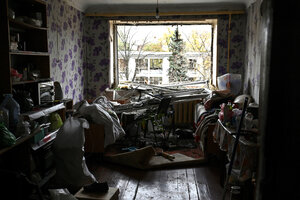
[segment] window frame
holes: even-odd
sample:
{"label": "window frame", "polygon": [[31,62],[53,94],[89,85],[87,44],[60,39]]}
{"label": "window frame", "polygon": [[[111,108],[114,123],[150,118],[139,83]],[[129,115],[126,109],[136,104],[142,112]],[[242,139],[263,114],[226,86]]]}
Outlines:
{"label": "window frame", "polygon": [[132,20],[120,21],[110,20],[110,23],[112,28],[110,29],[113,33],[113,51],[110,51],[113,55],[110,62],[114,62],[109,65],[114,68],[109,70],[114,73],[109,77],[112,77],[111,79],[112,85],[113,88],[117,88],[120,83],[118,73],[119,75],[118,62],[118,45],[117,26],[122,25],[203,25],[207,24],[211,25],[212,29],[211,46],[211,67],[210,78],[209,82],[213,87],[217,85],[218,66],[217,59],[217,51],[218,53],[217,46],[217,27],[218,21],[217,17],[212,19],[208,19],[204,20],[202,19],[198,21],[169,21],[171,20],[159,22],[161,21],[138,21]]}

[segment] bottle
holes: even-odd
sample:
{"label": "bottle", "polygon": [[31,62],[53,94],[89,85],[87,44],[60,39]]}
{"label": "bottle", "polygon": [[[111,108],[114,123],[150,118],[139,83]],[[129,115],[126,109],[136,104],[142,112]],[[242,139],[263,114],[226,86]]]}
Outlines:
{"label": "bottle", "polygon": [[16,40],[18,45],[17,49],[21,51],[22,49],[23,51],[23,46],[20,40],[20,35],[18,32],[16,35]]}
{"label": "bottle", "polygon": [[231,101],[228,101],[228,104],[227,104],[229,108],[229,110],[232,110],[232,105]]}
{"label": "bottle", "polygon": [[4,94],[5,97],[3,101],[0,106],[0,108],[6,108],[9,112],[9,129],[13,132],[15,129],[18,123],[19,119],[20,111],[20,107],[18,103],[13,99],[12,94]]}
{"label": "bottle", "polygon": [[240,186],[231,186],[230,196],[230,200],[241,200],[241,196],[240,189],[241,189]]}

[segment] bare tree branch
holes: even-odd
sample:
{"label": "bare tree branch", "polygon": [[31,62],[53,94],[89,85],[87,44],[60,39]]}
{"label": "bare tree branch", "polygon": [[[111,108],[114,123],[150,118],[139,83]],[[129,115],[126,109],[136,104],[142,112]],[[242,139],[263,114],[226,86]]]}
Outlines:
{"label": "bare tree branch", "polygon": [[[143,51],[144,46],[147,44],[148,40],[149,32],[143,40],[141,45],[139,47],[138,45],[139,41],[136,39],[137,30],[136,32],[132,32],[132,26],[128,27],[129,26],[119,26],[117,33],[121,43],[124,46],[120,46],[119,49],[118,54],[119,52],[121,56],[124,61],[125,67],[125,74],[127,81],[129,77],[129,61],[130,59],[136,51],[135,52],[135,48],[140,47],[136,50],[138,50],[138,54],[137,59],[140,59],[141,56]],[[133,82],[136,76],[137,66],[136,66],[134,71],[134,75],[132,80]]]}
{"label": "bare tree branch", "polygon": [[[143,50],[144,46],[148,43],[148,38],[150,33],[149,32],[143,40],[142,44],[139,48],[138,50],[138,54],[137,59],[140,60],[138,59],[143,59],[148,55],[145,55],[141,57],[142,52],[144,52]],[[135,68],[134,73],[132,80],[132,82],[134,81],[136,76],[137,68],[140,67],[138,63]]]}

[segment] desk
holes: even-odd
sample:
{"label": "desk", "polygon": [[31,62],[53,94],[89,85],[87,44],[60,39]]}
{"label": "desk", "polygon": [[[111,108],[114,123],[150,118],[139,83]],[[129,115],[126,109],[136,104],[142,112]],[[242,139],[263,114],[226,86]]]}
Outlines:
{"label": "desk", "polygon": [[[240,135],[239,141],[235,158],[233,165],[233,173],[238,177],[232,177],[238,179],[234,181],[244,182],[252,177],[253,172],[256,172],[257,166],[258,153],[258,149],[259,145],[255,142],[248,140],[246,136]],[[225,151],[229,160],[230,160],[236,136],[235,129],[229,128],[222,124],[222,123],[219,119],[213,132],[214,142],[219,143],[220,150]],[[251,134],[257,134],[256,132]]]}

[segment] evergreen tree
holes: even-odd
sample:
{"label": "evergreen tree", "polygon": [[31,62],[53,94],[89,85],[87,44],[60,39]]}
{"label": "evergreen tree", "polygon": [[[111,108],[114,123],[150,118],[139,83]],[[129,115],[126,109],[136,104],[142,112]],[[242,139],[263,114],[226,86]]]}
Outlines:
{"label": "evergreen tree", "polygon": [[179,82],[188,80],[187,73],[187,69],[188,63],[186,58],[184,54],[184,44],[182,40],[181,38],[180,40],[180,35],[178,32],[178,26],[171,38],[170,42],[168,45],[169,49],[172,53],[172,54],[169,58],[169,63],[170,61],[168,76],[169,74],[169,82]]}

